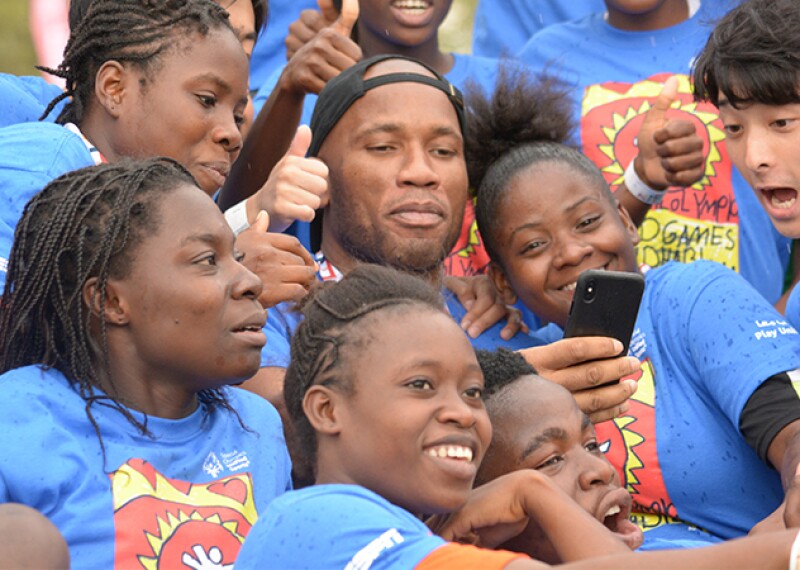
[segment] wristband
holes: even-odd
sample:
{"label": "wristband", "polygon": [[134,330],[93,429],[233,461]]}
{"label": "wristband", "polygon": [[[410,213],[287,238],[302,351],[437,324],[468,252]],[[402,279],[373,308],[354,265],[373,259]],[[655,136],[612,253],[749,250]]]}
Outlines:
{"label": "wristband", "polygon": [[225,219],[235,235],[238,235],[245,230],[250,227],[247,216],[247,200],[243,200],[225,211],[224,214]]}
{"label": "wristband", "polygon": [[649,205],[659,204],[662,200],[666,190],[655,190],[644,183],[636,172],[634,166],[635,160],[632,160],[625,171],[624,178],[625,184],[630,194],[639,200]]}
{"label": "wristband", "polygon": [[800,533],[798,533],[793,542],[790,553],[789,564],[789,570],[798,570],[798,558],[800,558]]}

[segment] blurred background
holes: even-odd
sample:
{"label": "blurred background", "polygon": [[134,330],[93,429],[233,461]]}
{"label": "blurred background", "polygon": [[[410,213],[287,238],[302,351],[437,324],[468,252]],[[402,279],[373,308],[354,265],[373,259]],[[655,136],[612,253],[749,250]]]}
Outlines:
{"label": "blurred background", "polygon": [[[37,62],[29,27],[29,0],[0,0],[0,72],[11,73],[19,75],[30,75],[38,73],[34,68]],[[477,0],[454,0],[451,12],[440,30],[440,38],[443,50],[469,53],[471,42],[472,19]]]}

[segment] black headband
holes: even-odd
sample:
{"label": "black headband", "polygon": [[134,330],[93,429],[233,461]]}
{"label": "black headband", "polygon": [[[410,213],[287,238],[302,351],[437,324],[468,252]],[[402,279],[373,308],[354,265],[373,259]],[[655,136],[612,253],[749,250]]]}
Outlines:
{"label": "black headband", "polygon": [[[328,82],[318,97],[313,113],[310,126],[313,134],[313,138],[307,156],[317,156],[320,148],[330,132],[349,108],[370,90],[383,85],[405,82],[421,83],[435,88],[445,93],[455,109],[462,133],[465,134],[465,118],[462,94],[458,89],[432,68],[414,59],[403,56],[384,54],[366,59],[350,67]],[[435,77],[412,72],[391,73],[364,80],[363,76],[367,69],[380,62],[389,59],[397,59],[411,61],[420,65],[430,71]]]}

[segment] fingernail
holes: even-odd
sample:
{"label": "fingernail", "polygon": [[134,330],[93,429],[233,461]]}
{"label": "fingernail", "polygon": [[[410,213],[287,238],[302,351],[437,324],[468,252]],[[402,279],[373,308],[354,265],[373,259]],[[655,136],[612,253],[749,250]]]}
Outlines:
{"label": "fingernail", "polygon": [[628,379],[624,381],[624,383],[631,392],[631,394],[635,394],[638,388],[638,383],[632,379]]}
{"label": "fingernail", "polygon": [[470,320],[465,318],[465,319],[462,320],[460,326],[465,330],[469,329],[469,328],[472,323]]}
{"label": "fingernail", "polygon": [[504,329],[503,329],[500,334],[501,338],[505,340],[509,340],[511,337],[511,332]]}
{"label": "fingernail", "polygon": [[462,304],[468,311],[474,304],[474,300],[469,300]]}
{"label": "fingernail", "polygon": [[479,336],[479,332],[477,328],[471,327],[467,330],[468,335],[473,339],[478,337]]}
{"label": "fingernail", "polygon": [[623,345],[619,340],[615,339],[613,341],[613,348],[616,354],[620,353],[623,349]]}
{"label": "fingernail", "polygon": [[617,415],[619,416],[629,411],[630,407],[629,403],[625,403],[620,406],[619,411]]}

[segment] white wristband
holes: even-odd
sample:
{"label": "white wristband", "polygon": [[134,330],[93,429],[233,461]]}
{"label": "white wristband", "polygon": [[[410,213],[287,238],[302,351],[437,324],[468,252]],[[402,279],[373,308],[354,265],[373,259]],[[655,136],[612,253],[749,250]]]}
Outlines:
{"label": "white wristband", "polygon": [[798,570],[798,558],[800,558],[800,533],[798,533],[793,542],[792,547],[790,552],[789,565],[789,570]]}
{"label": "white wristband", "polygon": [[666,190],[655,190],[643,182],[636,172],[634,166],[635,160],[632,160],[626,170],[624,176],[625,184],[630,194],[639,200],[647,204],[659,204],[662,200]]}
{"label": "white wristband", "polygon": [[236,236],[250,227],[247,216],[247,211],[246,204],[247,200],[243,200],[225,211],[224,216],[228,224]]}

